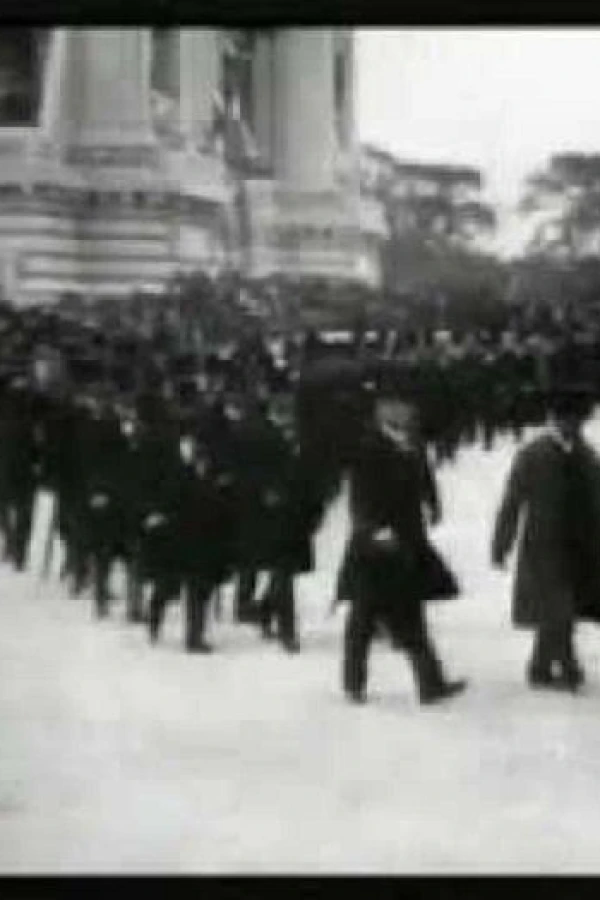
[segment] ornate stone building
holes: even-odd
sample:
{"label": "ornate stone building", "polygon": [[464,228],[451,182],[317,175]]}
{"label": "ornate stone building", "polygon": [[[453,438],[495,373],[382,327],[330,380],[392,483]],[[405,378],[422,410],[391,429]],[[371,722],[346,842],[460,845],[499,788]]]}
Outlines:
{"label": "ornate stone building", "polygon": [[370,196],[361,196],[353,106],[354,84],[353,37],[346,29],[291,29],[228,31],[201,28],[171,29],[128,28],[5,29],[0,35],[0,261],[3,290],[22,303],[51,298],[66,291],[111,295],[158,288],[177,272],[202,268],[213,273],[232,268],[253,279],[277,274],[378,281],[374,247],[385,231],[380,211]]}

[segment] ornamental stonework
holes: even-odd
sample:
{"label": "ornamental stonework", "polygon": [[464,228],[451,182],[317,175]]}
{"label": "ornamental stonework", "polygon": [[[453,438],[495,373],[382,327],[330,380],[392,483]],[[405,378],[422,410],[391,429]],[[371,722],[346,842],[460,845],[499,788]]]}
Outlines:
{"label": "ornamental stonework", "polygon": [[135,167],[142,165],[149,165],[153,166],[157,164],[159,155],[157,148],[145,146],[124,147],[118,146],[111,146],[72,147],[67,153],[67,161],[74,165],[98,166]]}

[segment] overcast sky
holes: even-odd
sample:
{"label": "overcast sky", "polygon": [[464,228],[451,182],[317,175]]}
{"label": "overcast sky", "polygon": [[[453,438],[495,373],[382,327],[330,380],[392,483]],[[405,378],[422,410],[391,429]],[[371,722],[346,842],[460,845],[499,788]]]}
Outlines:
{"label": "overcast sky", "polygon": [[398,28],[392,29],[360,29],[357,34],[357,114],[360,138],[407,158],[464,163],[481,167],[488,183],[490,197],[502,204],[504,218],[503,245],[518,243],[516,216],[509,214],[518,196],[522,177],[557,150],[574,149],[600,152],[600,29],[539,29]]}

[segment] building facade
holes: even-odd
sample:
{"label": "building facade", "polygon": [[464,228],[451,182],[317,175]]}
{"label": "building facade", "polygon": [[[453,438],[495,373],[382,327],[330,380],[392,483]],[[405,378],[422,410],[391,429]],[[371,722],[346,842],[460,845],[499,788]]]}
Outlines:
{"label": "building facade", "polygon": [[177,273],[202,269],[212,274],[233,269],[250,278],[264,278],[274,274],[360,280],[377,285],[378,273],[367,250],[385,234],[383,217],[374,199],[361,193],[359,155],[354,117],[354,61],[352,32],[342,29],[223,30],[203,28],[161,29],[142,28],[6,29],[0,33],[0,271],[4,293],[22,303],[48,299],[70,291],[88,295],[118,295],[141,289],[158,290]]}

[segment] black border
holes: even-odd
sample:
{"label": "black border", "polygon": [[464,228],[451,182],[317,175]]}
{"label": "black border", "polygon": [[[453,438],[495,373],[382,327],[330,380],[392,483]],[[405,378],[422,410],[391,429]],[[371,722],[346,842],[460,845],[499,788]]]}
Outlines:
{"label": "black border", "polygon": [[14,876],[0,877],[0,890],[3,900],[50,900],[55,897],[77,899],[119,895],[123,897],[150,900],[155,897],[164,900],[181,896],[193,898],[214,896],[228,900],[258,900],[303,898],[309,900],[355,897],[364,890],[370,900],[378,900],[387,896],[397,900],[408,898],[459,898],[463,900],[485,900],[510,896],[512,891],[533,900],[537,897],[552,900],[555,891],[560,900],[583,900],[588,897],[597,898],[598,889],[594,878],[589,876],[497,875],[492,874],[475,876],[388,876],[384,875],[322,876],[291,875],[277,876],[151,876],[90,875],[86,876]]}
{"label": "black border", "polygon": [[558,25],[569,26],[590,25],[600,27],[600,9],[594,0],[573,0],[569,3],[535,0],[401,0],[273,0],[151,0],[4,0],[0,6],[0,24],[5,25],[157,25],[216,25],[222,27],[278,27],[294,25],[399,26],[467,26],[540,27]]}
{"label": "black border", "polygon": [[[343,0],[301,0],[300,4],[285,0],[173,0],[1,0],[0,26],[111,25],[213,25],[221,27],[277,27],[298,25],[466,27],[568,27],[586,25],[600,28],[600,6],[591,2],[550,3],[497,0],[386,0]],[[335,895],[353,894],[365,887],[374,900],[389,892],[395,899],[414,896],[486,898],[520,888],[527,892],[528,900],[537,894],[547,900],[558,890],[561,900],[598,895],[594,876],[498,876],[492,872],[484,876],[390,876],[382,875],[348,876],[227,876],[123,876],[116,873],[109,875],[0,875],[0,899],[48,900],[53,897],[70,897],[87,900],[92,896],[121,893],[129,898],[169,897],[183,893],[198,900],[200,890],[233,900],[267,899],[271,891],[278,900],[295,895],[314,898],[323,892],[329,900]],[[477,828],[477,822],[465,823],[465,828]],[[600,872],[600,849],[597,864]]]}

